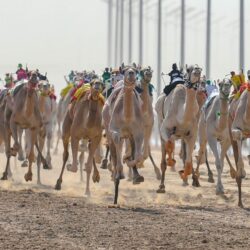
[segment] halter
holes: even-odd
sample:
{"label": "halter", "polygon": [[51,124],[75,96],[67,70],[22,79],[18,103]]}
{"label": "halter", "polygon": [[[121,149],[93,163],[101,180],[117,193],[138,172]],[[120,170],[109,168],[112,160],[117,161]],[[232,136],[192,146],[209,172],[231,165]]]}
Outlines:
{"label": "halter", "polygon": [[[228,101],[229,99],[229,93],[227,94],[221,91],[220,94],[220,99],[223,100],[224,100]],[[221,95],[222,95],[222,96],[221,97]]]}
{"label": "halter", "polygon": [[124,88],[129,90],[133,90],[135,87],[135,83],[134,82],[130,82],[126,80],[124,80]]}

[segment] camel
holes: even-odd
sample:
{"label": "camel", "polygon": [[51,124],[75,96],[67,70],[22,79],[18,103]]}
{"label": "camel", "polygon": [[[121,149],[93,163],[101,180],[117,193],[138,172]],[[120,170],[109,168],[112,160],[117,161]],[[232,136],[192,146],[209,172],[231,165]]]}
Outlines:
{"label": "camel", "polygon": [[150,145],[150,138],[151,136],[154,123],[154,118],[153,105],[152,90],[149,89],[153,87],[154,86],[150,85],[152,77],[152,71],[150,67],[146,67],[141,70],[141,80],[139,86],[142,90],[142,93],[140,94],[142,101],[142,111],[144,123],[144,132],[143,153],[143,157],[145,161],[149,156],[154,168],[154,169],[157,179],[160,179],[161,175],[160,176],[160,171],[157,166],[156,166],[151,154]]}
{"label": "camel", "polygon": [[[216,194],[224,194],[224,188],[222,183],[221,176],[223,171],[224,163],[224,159],[229,148],[231,144],[229,136],[228,123],[228,116],[229,98],[230,90],[232,85],[231,80],[225,79],[219,83],[219,92],[213,92],[210,99],[205,106],[203,110],[199,124],[199,142],[200,146],[198,154],[196,174],[194,175],[193,186],[200,186],[198,178],[199,176],[199,167],[206,152],[206,146],[207,141],[212,151],[215,158],[215,163],[217,171],[218,176],[216,188]],[[219,141],[221,149],[219,155],[218,145]],[[231,170],[231,176],[232,174],[232,168]]]}
{"label": "camel", "polygon": [[[40,87],[39,104],[41,115],[42,115],[43,129],[40,134],[39,139],[39,146],[40,150],[42,150],[44,146],[45,140],[47,141],[46,150],[47,148],[46,160],[48,164],[49,169],[53,168],[52,167],[51,160],[51,154],[50,152],[51,148],[51,144],[53,129],[53,125],[54,119],[53,121],[54,114],[56,110],[56,101],[55,97],[50,91],[50,84],[46,81],[42,81],[39,83]],[[40,159],[38,158],[39,159],[38,164],[40,164]]]}
{"label": "camel", "polygon": [[[158,116],[160,130],[162,155],[161,164],[162,175],[161,179],[161,183],[157,192],[160,193],[165,193],[165,173],[167,165],[171,167],[175,166],[175,160],[173,159],[174,145],[176,139],[183,139],[186,145],[186,153],[184,169],[179,172],[184,183],[187,183],[188,176],[193,172],[192,161],[192,154],[194,149],[197,133],[199,110],[199,105],[197,99],[197,89],[200,82],[201,70],[198,66],[188,68],[188,78],[185,82],[185,85],[177,85],[175,89],[166,97],[160,96],[157,101],[155,109],[156,109]],[[168,153],[168,160],[164,159]]]}
{"label": "camel", "polygon": [[99,173],[96,167],[94,159],[94,155],[97,148],[100,143],[102,134],[102,118],[101,114],[103,107],[104,103],[100,95],[103,85],[101,81],[95,78],[90,84],[89,89],[78,102],[76,99],[73,112],[69,109],[64,120],[62,129],[63,129],[62,137],[63,141],[64,150],[63,155],[63,164],[61,172],[56,184],[55,189],[60,191],[61,187],[63,173],[65,168],[69,153],[68,150],[69,141],[71,138],[71,144],[73,159],[72,165],[68,167],[68,170],[72,172],[77,172],[77,157],[79,142],[82,139],[89,139],[88,150],[89,152],[87,161],[85,165],[87,178],[86,185],[86,189],[85,194],[89,196],[90,192],[89,181],[92,168],[92,164],[94,163],[94,172],[92,178],[94,182],[99,182],[100,178]]}
{"label": "camel", "polygon": [[143,162],[142,147],[144,136],[144,127],[142,111],[142,103],[138,94],[135,90],[136,80],[136,69],[130,66],[126,66],[124,69],[124,79],[108,98],[105,104],[102,115],[107,138],[110,147],[111,157],[114,168],[114,178],[115,188],[114,205],[117,205],[119,186],[120,180],[124,178],[122,159],[122,147],[123,139],[129,139],[132,154],[130,159],[126,159],[127,166],[132,167],[133,175],[133,182],[138,184],[144,181],[144,178],[138,172],[136,165]]}
{"label": "camel", "polygon": [[[3,179],[7,179],[9,165],[10,155],[15,156],[20,148],[20,144],[18,136],[18,128],[24,129],[28,130],[30,134],[29,139],[30,151],[29,149],[28,158],[29,162],[28,171],[24,177],[27,182],[32,180],[32,164],[34,161],[34,147],[35,145],[44,165],[48,165],[47,164],[41,153],[41,152],[37,144],[37,136],[39,131],[42,126],[42,118],[39,109],[38,97],[37,95],[36,88],[38,81],[37,73],[32,71],[28,82],[20,85],[14,90],[13,96],[13,100],[12,109],[7,109],[5,112],[5,122],[7,134],[6,146],[7,158],[7,162],[5,171],[3,175]],[[12,135],[14,142],[13,148],[10,147],[10,135]],[[38,172],[41,170],[39,168]]]}
{"label": "camel", "polygon": [[[244,88],[246,88],[238,100],[234,99],[231,104],[229,110],[229,132],[231,141],[233,148],[234,157],[237,171],[236,174],[236,180],[238,188],[238,206],[243,208],[241,189],[242,179],[245,178],[246,174],[244,167],[242,152],[242,141],[250,137],[250,79]],[[250,73],[248,77],[250,78]]]}
{"label": "camel", "polygon": [[68,107],[71,101],[71,90],[73,89],[74,85],[72,84],[67,86],[69,87],[69,89],[66,95],[60,98],[57,109],[57,126],[58,124],[57,139],[56,146],[54,152],[56,155],[58,151],[59,142],[62,137],[62,124],[66,115]]}

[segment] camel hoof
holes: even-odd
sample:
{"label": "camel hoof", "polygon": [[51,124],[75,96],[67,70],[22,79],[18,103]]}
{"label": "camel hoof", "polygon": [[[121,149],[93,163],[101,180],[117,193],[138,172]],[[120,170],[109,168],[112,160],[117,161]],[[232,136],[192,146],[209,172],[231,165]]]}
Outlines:
{"label": "camel hoof", "polygon": [[55,186],[55,190],[61,190],[61,183],[63,182],[58,179],[56,185]]}
{"label": "camel hoof", "polygon": [[24,160],[22,164],[21,163],[21,167],[28,167],[28,160]]}
{"label": "camel hoof", "polygon": [[132,177],[128,177],[127,180],[129,182],[130,182],[134,179]]}
{"label": "camel hoof", "polygon": [[143,182],[144,182],[144,177],[140,175],[133,177],[133,183],[134,185],[139,184]]}
{"label": "camel hoof", "polygon": [[115,209],[120,208],[120,205],[118,204],[112,204],[107,206],[109,207],[107,208],[117,208]]}
{"label": "camel hoof", "polygon": [[85,191],[85,195],[86,197],[90,197],[91,195],[90,191],[88,190],[89,191]]}
{"label": "camel hoof", "polygon": [[215,182],[213,176],[209,176],[208,181],[210,183],[214,183]]}
{"label": "camel hoof", "polygon": [[116,180],[120,180],[125,179],[125,177],[123,173],[124,172],[120,173],[117,173],[115,177]]}
{"label": "camel hoof", "polygon": [[107,167],[109,171],[113,172],[112,171],[112,164],[110,163],[108,163]]}
{"label": "camel hoof", "polygon": [[182,186],[185,187],[189,185],[188,180],[188,178],[181,179],[183,180]]}
{"label": "camel hoof", "polygon": [[108,167],[108,160],[107,159],[103,159],[102,163],[100,167],[102,169],[107,169]]}
{"label": "camel hoof", "polygon": [[186,178],[188,177],[184,175],[184,170],[180,170],[179,173],[180,176],[182,180],[188,179]]}
{"label": "camel hoof", "polygon": [[241,173],[241,177],[243,180],[246,176],[246,171],[243,169],[242,169]]}
{"label": "camel hoof", "polygon": [[43,169],[49,170],[53,168],[52,167],[51,168],[47,162],[46,161],[43,165]]}
{"label": "camel hoof", "polygon": [[17,153],[17,151],[13,148],[11,148],[10,151],[10,155],[14,157],[16,157]]}
{"label": "camel hoof", "polygon": [[216,195],[224,195],[224,190],[216,190]]}
{"label": "camel hoof", "polygon": [[99,183],[100,181],[100,176],[99,172],[94,172],[92,178],[93,182],[95,183]]}
{"label": "camel hoof", "polygon": [[176,160],[174,159],[167,159],[167,166],[174,167],[176,163]]}
{"label": "camel hoof", "polygon": [[67,170],[71,172],[75,173],[79,170],[78,169],[77,167],[74,167],[70,164],[67,165]]}
{"label": "camel hoof", "polygon": [[18,160],[22,162],[25,160],[24,156],[22,155],[18,155]]}
{"label": "camel hoof", "polygon": [[32,173],[29,172],[25,174],[24,177],[24,178],[26,182],[31,181],[32,181]]}
{"label": "camel hoof", "polygon": [[171,173],[172,172],[176,172],[176,170],[175,166],[174,166],[170,168]]}
{"label": "camel hoof", "polygon": [[8,174],[5,172],[4,172],[2,177],[1,180],[8,180]]}
{"label": "camel hoof", "polygon": [[200,183],[199,183],[198,179],[193,179],[193,181],[192,186],[196,187],[200,187]]}
{"label": "camel hoof", "polygon": [[244,208],[243,204],[240,200],[238,203],[238,205],[240,208]]}
{"label": "camel hoof", "polygon": [[158,191],[157,189],[156,193],[165,193],[166,192],[165,189],[165,185],[160,185]]}

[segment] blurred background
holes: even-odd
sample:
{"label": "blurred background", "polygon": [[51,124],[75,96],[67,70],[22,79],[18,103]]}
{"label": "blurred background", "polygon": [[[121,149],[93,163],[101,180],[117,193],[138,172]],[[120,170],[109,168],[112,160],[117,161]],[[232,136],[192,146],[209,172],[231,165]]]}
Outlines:
{"label": "blurred background", "polygon": [[[0,50],[0,76],[3,80],[5,72],[16,72],[18,63],[27,64],[30,69],[38,69],[43,73],[47,72],[50,82],[56,86],[57,93],[65,84],[63,76],[68,74],[70,70],[96,70],[99,74],[107,66],[116,67],[122,62],[128,63],[133,62],[149,65],[154,69],[154,83],[161,91],[163,83],[159,73],[170,71],[172,63],[176,62],[178,65],[193,64],[199,64],[210,79],[222,78],[233,70],[237,72],[241,69],[246,70],[250,69],[250,50],[246,43],[250,38],[249,17],[247,12],[250,8],[250,0],[70,0],[0,0],[0,33],[1,37]],[[166,78],[166,82],[170,81]]]}

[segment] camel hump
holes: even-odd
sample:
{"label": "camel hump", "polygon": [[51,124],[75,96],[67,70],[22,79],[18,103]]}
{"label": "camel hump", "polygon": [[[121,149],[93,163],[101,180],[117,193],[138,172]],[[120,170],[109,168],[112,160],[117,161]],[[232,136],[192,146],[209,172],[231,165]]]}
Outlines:
{"label": "camel hump", "polygon": [[19,92],[27,82],[28,81],[21,81],[16,84],[16,85],[11,91],[13,97],[17,95],[18,92],[19,94]]}

